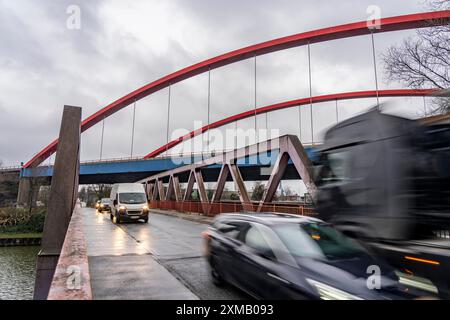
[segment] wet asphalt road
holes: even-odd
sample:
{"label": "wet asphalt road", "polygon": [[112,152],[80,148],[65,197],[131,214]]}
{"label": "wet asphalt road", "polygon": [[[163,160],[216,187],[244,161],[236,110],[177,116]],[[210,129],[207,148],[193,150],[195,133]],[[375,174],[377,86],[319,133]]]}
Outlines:
{"label": "wet asphalt road", "polygon": [[151,213],[148,225],[141,222],[124,223],[118,226],[113,224],[109,218],[109,213],[99,213],[92,209],[83,208],[85,231],[87,242],[92,286],[95,299],[249,299],[249,297],[237,289],[229,286],[219,288],[212,284],[207,263],[202,254],[204,244],[200,233],[206,229],[207,225],[157,213]]}

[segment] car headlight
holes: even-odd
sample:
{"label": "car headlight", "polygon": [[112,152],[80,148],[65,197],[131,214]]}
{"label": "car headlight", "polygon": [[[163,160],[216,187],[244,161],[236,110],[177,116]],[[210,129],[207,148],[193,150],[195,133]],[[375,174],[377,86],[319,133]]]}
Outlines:
{"label": "car headlight", "polygon": [[104,204],[102,204],[99,206],[103,208],[104,206]]}
{"label": "car headlight", "polygon": [[142,208],[143,211],[148,211],[149,209],[150,208],[146,205],[145,204]]}
{"label": "car headlight", "polygon": [[126,207],[124,206],[120,206],[119,209],[121,211],[126,211]]}
{"label": "car headlight", "polygon": [[306,279],[311,286],[316,290],[322,300],[363,300],[362,298],[358,297],[346,292],[325,284],[311,279]]}

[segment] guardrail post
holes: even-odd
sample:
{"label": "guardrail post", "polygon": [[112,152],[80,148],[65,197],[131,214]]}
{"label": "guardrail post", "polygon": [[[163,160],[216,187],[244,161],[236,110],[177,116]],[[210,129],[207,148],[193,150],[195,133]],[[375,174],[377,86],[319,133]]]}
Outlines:
{"label": "guardrail post", "polygon": [[36,275],[34,295],[34,300],[43,300],[47,298],[50,287],[72,214],[77,198],[78,189],[79,167],[79,156],[81,113],[81,107],[64,106],[59,138],[59,142],[56,155],[50,193],[48,208],[44,226],[41,249],[38,255],[36,270]]}

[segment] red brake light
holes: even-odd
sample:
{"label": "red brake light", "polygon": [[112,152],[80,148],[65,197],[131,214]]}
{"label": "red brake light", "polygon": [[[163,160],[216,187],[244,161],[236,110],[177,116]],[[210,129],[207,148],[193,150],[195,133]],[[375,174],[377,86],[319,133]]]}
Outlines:
{"label": "red brake light", "polygon": [[440,265],[440,262],[432,260],[423,259],[415,257],[407,256],[403,257],[408,260],[410,260],[424,263],[429,264],[436,265]]}

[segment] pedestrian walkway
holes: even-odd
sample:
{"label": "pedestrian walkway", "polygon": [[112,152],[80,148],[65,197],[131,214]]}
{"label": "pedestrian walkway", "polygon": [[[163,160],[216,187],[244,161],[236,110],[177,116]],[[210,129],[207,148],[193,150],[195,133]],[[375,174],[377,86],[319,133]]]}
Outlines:
{"label": "pedestrian walkway", "polygon": [[[157,300],[192,300],[199,299],[187,287],[159,263],[149,244],[128,233],[126,227],[114,225],[109,219],[109,214],[101,214],[92,209],[84,208],[82,210],[84,229],[87,245],[87,251],[93,296],[94,299],[111,299],[118,300],[129,299],[138,300],[142,299]],[[140,229],[145,229],[147,225],[142,224]]]}

